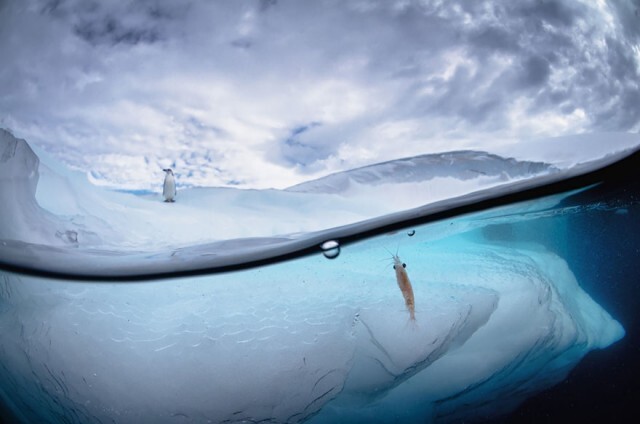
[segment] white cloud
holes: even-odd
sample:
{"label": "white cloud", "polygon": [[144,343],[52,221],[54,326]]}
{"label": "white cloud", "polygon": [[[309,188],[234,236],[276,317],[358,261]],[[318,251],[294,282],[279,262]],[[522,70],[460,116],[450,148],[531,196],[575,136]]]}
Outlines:
{"label": "white cloud", "polygon": [[[380,1],[264,2],[144,1],[10,0],[0,5],[0,52],[6,65],[0,71],[0,125],[41,146],[74,167],[100,176],[102,183],[120,187],[156,187],[155,166],[160,163],[176,163],[180,185],[237,185],[245,187],[282,187],[344,168],[423,153],[464,148],[491,150],[492,145],[537,134],[543,136],[602,130],[637,131],[640,123],[640,59],[637,48],[640,37],[628,17],[628,6],[586,2],[495,2]],[[152,165],[129,171],[142,158]]]}

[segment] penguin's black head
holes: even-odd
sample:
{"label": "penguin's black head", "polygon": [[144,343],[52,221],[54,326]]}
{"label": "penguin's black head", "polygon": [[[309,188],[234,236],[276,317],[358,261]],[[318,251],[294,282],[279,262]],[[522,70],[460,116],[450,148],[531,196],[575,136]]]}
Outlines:
{"label": "penguin's black head", "polygon": [[164,172],[167,172],[173,174],[172,169],[170,168],[166,168],[168,169],[163,169]]}

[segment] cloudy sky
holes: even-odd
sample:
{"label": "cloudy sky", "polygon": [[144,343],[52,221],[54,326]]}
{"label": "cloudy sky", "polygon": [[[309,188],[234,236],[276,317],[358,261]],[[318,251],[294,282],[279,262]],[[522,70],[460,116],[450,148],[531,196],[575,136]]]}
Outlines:
{"label": "cloudy sky", "polygon": [[157,189],[163,177],[160,167],[175,167],[181,185],[280,188],[336,171],[400,157],[456,149],[484,149],[532,138],[589,132],[640,132],[640,0],[422,1],[329,0],[319,1],[273,0],[0,0],[0,125],[74,167],[88,173],[94,182],[125,189]]}

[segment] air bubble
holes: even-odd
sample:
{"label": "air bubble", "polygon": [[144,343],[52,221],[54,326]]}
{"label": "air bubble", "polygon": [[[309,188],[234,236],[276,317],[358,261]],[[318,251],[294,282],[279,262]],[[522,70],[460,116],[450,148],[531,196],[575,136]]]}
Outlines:
{"label": "air bubble", "polygon": [[411,230],[406,234],[410,237],[414,236],[416,232],[415,230]]}
{"label": "air bubble", "polygon": [[324,256],[329,259],[334,259],[338,257],[340,253],[340,246],[338,242],[334,240],[330,240],[325,242],[321,245],[321,247]]}

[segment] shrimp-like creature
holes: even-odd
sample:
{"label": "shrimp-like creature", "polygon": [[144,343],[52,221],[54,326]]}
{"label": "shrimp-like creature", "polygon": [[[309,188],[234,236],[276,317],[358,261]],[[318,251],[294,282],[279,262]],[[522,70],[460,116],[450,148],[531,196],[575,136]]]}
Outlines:
{"label": "shrimp-like creature", "polygon": [[393,261],[394,265],[393,266],[396,275],[397,283],[403,295],[406,306],[410,314],[411,321],[415,321],[415,306],[413,289],[406,270],[406,264],[402,262],[397,254],[392,254]]}

